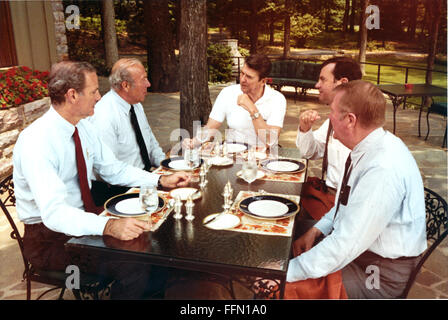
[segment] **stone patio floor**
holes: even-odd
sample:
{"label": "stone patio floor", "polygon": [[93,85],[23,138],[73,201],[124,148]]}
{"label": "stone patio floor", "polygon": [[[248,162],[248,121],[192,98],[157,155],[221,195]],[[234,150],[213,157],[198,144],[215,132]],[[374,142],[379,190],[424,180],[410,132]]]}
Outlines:
{"label": "stone patio floor", "polygon": [[[397,112],[396,134],[404,141],[414,156],[419,166],[425,186],[435,191],[447,200],[447,149],[441,147],[446,121],[442,116],[430,114],[431,133],[427,141],[423,140],[426,133],[426,113],[422,115],[422,137],[418,137],[418,110],[404,109],[400,108]],[[22,280],[23,264],[17,242],[9,237],[10,227],[4,215],[0,215],[0,300],[17,300],[26,298],[26,289],[25,284]],[[408,297],[412,299],[448,299],[448,239],[445,239],[433,253],[426,263]],[[179,92],[175,93],[150,93],[146,98],[144,105],[151,127],[165,152],[174,144],[170,140],[170,132],[179,126]],[[289,87],[281,90],[287,98],[288,106],[284,126],[278,143],[285,147],[295,147],[295,141],[299,112],[309,109],[315,109],[321,114],[322,120],[315,124],[316,129],[328,117],[329,108],[318,103],[316,92],[311,91],[306,97],[301,98],[294,102],[294,93]],[[32,300],[49,287],[38,283],[32,283]],[[310,175],[320,175],[321,161],[310,161]],[[389,101],[385,129],[392,130],[392,106]],[[227,85],[212,85],[209,90],[213,103],[219,91]],[[107,91],[108,85],[106,78],[100,77],[100,90],[103,95]],[[56,299],[59,291],[46,295],[43,299]],[[75,299],[70,291],[64,294],[64,299]]]}

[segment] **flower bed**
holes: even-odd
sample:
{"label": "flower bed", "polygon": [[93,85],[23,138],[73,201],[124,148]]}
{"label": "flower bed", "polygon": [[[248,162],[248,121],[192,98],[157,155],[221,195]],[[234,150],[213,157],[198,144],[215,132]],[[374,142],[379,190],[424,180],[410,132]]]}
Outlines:
{"label": "flower bed", "polygon": [[42,98],[48,96],[48,81],[49,71],[43,71],[33,70],[25,66],[21,66],[19,67],[13,67],[6,70],[0,71],[0,109],[8,108],[31,102]]}

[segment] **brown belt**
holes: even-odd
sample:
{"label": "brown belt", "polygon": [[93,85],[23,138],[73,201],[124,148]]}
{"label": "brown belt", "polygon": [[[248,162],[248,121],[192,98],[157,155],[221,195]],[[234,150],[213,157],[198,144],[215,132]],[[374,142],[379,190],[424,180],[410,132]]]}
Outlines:
{"label": "brown belt", "polygon": [[337,189],[333,188],[327,186],[328,193],[333,194],[331,195],[336,195]]}

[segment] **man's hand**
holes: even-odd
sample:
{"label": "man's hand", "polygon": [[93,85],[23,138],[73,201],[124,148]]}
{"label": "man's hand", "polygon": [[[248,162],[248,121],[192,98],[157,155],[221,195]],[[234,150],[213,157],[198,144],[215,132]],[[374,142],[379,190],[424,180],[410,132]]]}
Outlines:
{"label": "man's hand", "polygon": [[161,183],[163,187],[170,188],[180,187],[184,187],[188,185],[191,179],[191,174],[184,172],[179,172],[169,175],[165,175],[160,177],[160,183]]}
{"label": "man's hand", "polygon": [[317,111],[313,110],[308,110],[304,112],[299,116],[299,127],[301,132],[306,132],[310,130],[313,124],[316,120],[320,119],[320,117]]}
{"label": "man's hand", "polygon": [[298,256],[298,255],[311,249],[315,241],[322,233],[320,230],[315,227],[313,227],[295,241],[293,243],[293,253],[294,257]]}
{"label": "man's hand", "polygon": [[108,235],[120,240],[131,240],[136,238],[141,235],[145,231],[150,231],[150,226],[147,222],[139,220],[132,218],[123,218],[117,219],[111,218],[107,222],[103,232],[104,235]]}
{"label": "man's hand", "polygon": [[253,102],[247,94],[242,94],[238,96],[237,100],[237,104],[247,110],[250,114],[251,115],[257,111],[255,104]]}

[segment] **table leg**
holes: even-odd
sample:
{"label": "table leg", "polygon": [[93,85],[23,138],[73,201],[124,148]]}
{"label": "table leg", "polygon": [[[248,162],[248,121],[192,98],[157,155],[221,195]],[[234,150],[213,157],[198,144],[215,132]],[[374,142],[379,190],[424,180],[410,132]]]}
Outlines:
{"label": "table leg", "polygon": [[393,107],[393,134],[395,134],[396,122],[396,112],[398,108],[402,101],[399,97],[391,96],[390,97],[392,101]]}

